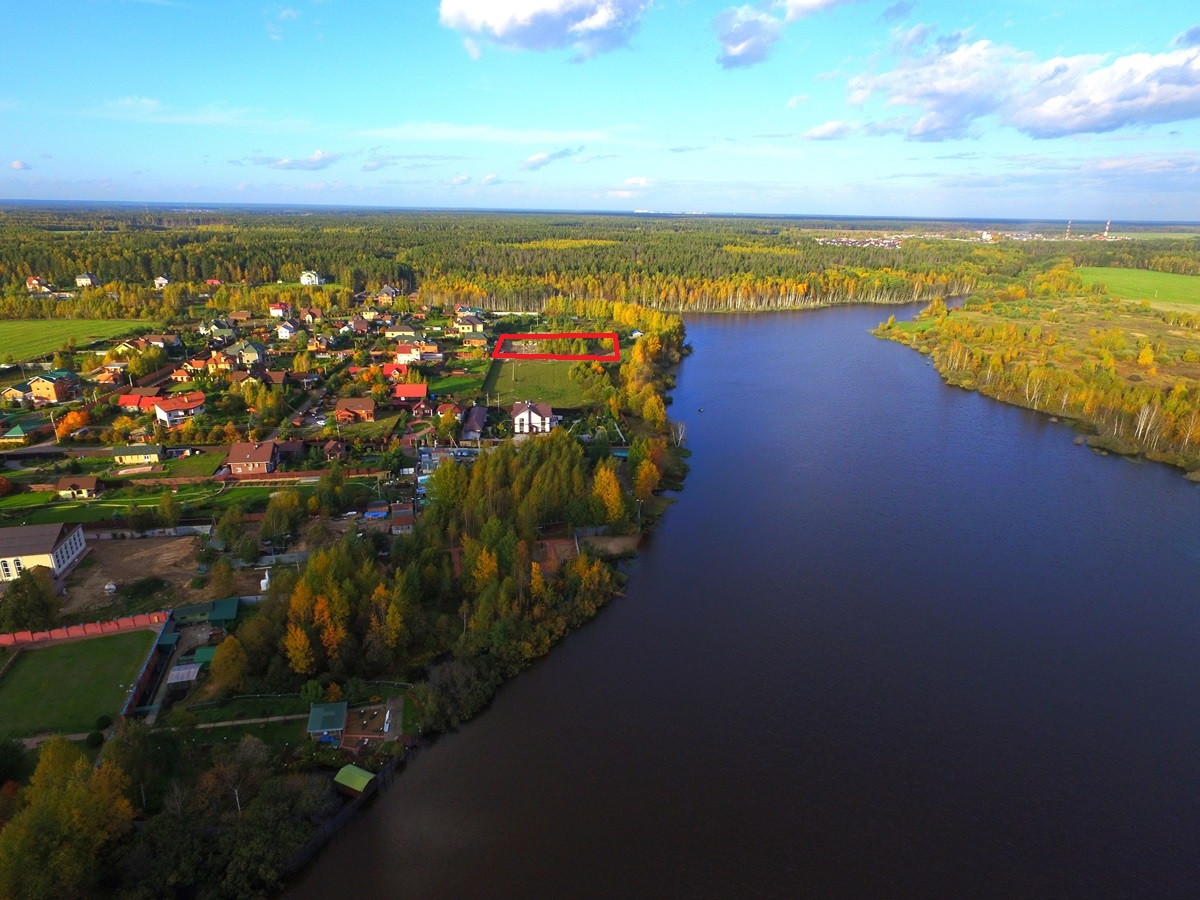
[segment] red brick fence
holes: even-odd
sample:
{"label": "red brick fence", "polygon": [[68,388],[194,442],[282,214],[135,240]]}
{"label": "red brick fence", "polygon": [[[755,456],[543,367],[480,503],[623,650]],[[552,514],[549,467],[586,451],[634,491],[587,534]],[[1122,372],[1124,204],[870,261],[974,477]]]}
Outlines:
{"label": "red brick fence", "polygon": [[109,621],[66,626],[45,631],[22,631],[0,634],[0,647],[19,647],[114,634],[162,625],[168,618],[170,612],[160,611],[151,613],[123,617]]}

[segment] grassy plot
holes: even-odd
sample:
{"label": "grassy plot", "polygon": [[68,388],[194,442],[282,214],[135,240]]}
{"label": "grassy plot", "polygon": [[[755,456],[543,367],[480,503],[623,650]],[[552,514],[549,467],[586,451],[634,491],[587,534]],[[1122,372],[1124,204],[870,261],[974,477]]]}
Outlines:
{"label": "grassy plot", "polygon": [[430,382],[429,390],[440,398],[452,396],[461,399],[472,399],[482,394],[484,383],[490,368],[490,360],[479,360],[466,363],[455,367],[466,369],[467,375],[455,375],[449,374],[436,377]]}
{"label": "grassy plot", "polygon": [[1184,275],[1126,268],[1080,267],[1076,270],[1083,278],[1086,286],[1099,282],[1106,285],[1111,295],[1120,299],[1139,301],[1145,300],[1160,308],[1191,312],[1200,306],[1200,276]]}
{"label": "grassy plot", "polygon": [[49,320],[20,320],[0,321],[0,357],[10,357],[17,362],[33,359],[56,351],[72,337],[81,348],[95,340],[117,337],[128,333],[137,328],[151,327],[156,323],[140,320],[92,320],[53,319]]}
{"label": "grassy plot", "polygon": [[575,362],[563,360],[494,360],[483,387],[485,394],[499,394],[499,402],[503,405],[523,401],[546,402],[557,408],[578,408],[589,404],[580,385],[571,379],[568,374]]}
{"label": "grassy plot", "polygon": [[7,737],[27,736],[43,732],[78,733],[92,731],[99,715],[116,716],[155,636],[150,630],[71,642],[24,652],[0,682],[0,733]]}

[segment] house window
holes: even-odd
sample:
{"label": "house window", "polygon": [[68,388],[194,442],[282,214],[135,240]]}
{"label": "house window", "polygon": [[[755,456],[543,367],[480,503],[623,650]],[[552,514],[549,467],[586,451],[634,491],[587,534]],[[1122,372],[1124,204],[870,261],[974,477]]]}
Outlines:
{"label": "house window", "polygon": [[23,570],[22,562],[20,558],[15,558],[14,561],[15,573],[19,576]]}
{"label": "house window", "polygon": [[12,574],[9,564],[7,560],[0,561],[0,572],[2,572],[4,580],[11,580]]}

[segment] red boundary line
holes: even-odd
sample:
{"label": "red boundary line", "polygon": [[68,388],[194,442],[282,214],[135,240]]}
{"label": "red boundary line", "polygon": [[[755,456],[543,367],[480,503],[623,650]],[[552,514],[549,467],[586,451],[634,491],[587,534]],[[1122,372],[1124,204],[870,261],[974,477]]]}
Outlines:
{"label": "red boundary line", "polygon": [[[583,333],[550,333],[504,334],[498,336],[492,355],[492,359],[515,359],[519,360],[536,359],[613,362],[620,362],[619,334],[612,332],[585,332]],[[579,354],[529,353],[503,352],[502,348],[505,340],[535,340],[580,339],[611,338],[614,346],[613,352],[607,355],[595,354]]]}

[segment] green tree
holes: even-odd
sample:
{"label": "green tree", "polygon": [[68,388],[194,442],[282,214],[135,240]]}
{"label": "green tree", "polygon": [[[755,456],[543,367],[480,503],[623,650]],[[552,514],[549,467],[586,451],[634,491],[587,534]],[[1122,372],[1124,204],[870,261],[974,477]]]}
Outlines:
{"label": "green tree", "polygon": [[234,578],[232,564],[224,557],[220,557],[213,566],[209,573],[208,594],[211,599],[220,599],[230,596],[234,593]]}
{"label": "green tree", "polygon": [[10,632],[24,630],[41,630],[51,627],[56,621],[61,605],[49,570],[41,566],[24,570],[16,580],[10,584],[0,606],[0,632]]}
{"label": "green tree", "polygon": [[175,527],[181,519],[182,513],[182,508],[172,492],[168,490],[163,493],[158,504],[158,516],[164,527],[171,528]]}

